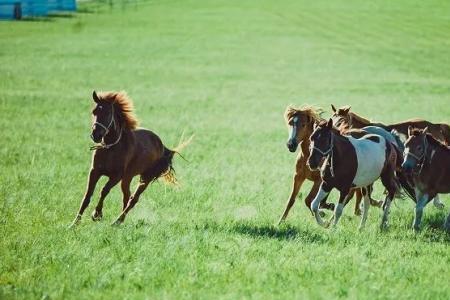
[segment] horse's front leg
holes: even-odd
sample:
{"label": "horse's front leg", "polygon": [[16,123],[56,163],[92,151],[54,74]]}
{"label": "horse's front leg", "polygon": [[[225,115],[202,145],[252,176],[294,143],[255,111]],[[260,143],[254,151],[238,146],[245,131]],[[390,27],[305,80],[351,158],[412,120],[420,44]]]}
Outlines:
{"label": "horse's front leg", "polygon": [[423,209],[426,205],[428,203],[429,195],[425,193],[419,198],[416,204],[415,211],[415,216],[413,224],[413,229],[417,232],[420,228],[421,221],[423,213]]}
{"label": "horse's front leg", "polygon": [[284,212],[278,222],[279,226],[287,217],[290,210],[294,204],[299,191],[302,185],[305,180],[305,175],[302,169],[298,167],[297,166],[296,174],[294,175],[292,188],[291,193],[285,208]]}
{"label": "horse's front leg", "polygon": [[343,209],[345,205],[353,195],[353,193],[351,193],[349,189],[347,190],[340,191],[340,196],[339,201],[335,208],[334,215],[332,219],[333,221],[334,219],[333,226],[337,226],[337,224],[339,220],[342,215]]}
{"label": "horse's front leg", "polygon": [[112,188],[121,180],[121,176],[119,175],[113,175],[115,176],[110,176],[108,181],[106,183],[101,192],[100,198],[96,207],[92,214],[92,220],[94,221],[100,221],[103,215],[102,212],[103,204],[104,200]]}
{"label": "horse's front leg", "polygon": [[90,200],[95,189],[96,184],[101,176],[99,171],[95,169],[91,169],[89,175],[87,187],[85,194],[81,202],[80,208],[78,213],[74,220],[69,227],[73,227],[79,223],[81,219],[81,217],[83,213],[88,206],[90,202]]}
{"label": "horse's front leg", "polygon": [[320,215],[319,211],[319,207],[322,200],[328,195],[331,190],[331,188],[327,186],[323,181],[321,185],[319,188],[319,190],[311,204],[311,210],[313,213],[315,217],[318,224],[322,226],[326,226]]}

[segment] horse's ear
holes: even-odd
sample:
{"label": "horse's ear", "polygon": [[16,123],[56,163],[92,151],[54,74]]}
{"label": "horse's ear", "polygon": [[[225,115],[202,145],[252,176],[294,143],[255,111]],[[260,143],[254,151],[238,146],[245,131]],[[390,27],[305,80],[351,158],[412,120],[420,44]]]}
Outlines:
{"label": "horse's ear", "polygon": [[408,126],[408,136],[411,136],[413,131],[413,127],[412,126]]}
{"label": "horse's ear", "polygon": [[348,107],[343,108],[343,112],[346,114],[348,114],[351,108],[351,106],[346,106]]}
{"label": "horse's ear", "polygon": [[337,110],[333,104],[331,104],[332,111],[335,113]]}
{"label": "horse's ear", "polygon": [[333,127],[333,120],[330,118],[327,123],[327,128],[330,129]]}
{"label": "horse's ear", "polygon": [[100,100],[95,90],[94,90],[92,95],[94,102],[99,103],[100,101]]}

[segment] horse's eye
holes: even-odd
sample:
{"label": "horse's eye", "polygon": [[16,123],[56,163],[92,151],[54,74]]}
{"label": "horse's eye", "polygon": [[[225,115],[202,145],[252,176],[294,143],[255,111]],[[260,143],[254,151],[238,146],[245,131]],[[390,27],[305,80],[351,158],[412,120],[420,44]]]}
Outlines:
{"label": "horse's eye", "polygon": [[422,146],[418,146],[417,149],[420,153],[422,150]]}
{"label": "horse's eye", "polygon": [[99,110],[102,110],[103,107],[100,105],[98,107]]}

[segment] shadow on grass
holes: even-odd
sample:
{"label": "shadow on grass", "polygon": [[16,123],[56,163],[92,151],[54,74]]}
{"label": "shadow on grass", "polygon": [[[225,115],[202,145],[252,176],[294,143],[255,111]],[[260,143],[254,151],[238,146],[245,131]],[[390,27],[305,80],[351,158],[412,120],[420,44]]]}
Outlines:
{"label": "shadow on grass", "polygon": [[47,17],[52,18],[74,18],[77,16],[73,13],[51,13],[47,15],[49,16]]}
{"label": "shadow on grass", "polygon": [[225,231],[238,234],[249,236],[256,239],[274,239],[282,241],[299,240],[310,243],[319,243],[321,244],[326,242],[326,237],[312,231],[301,230],[297,227],[285,224],[278,227],[274,225],[264,224],[259,225],[246,222],[234,222],[230,224],[223,224],[211,223],[205,224],[205,229],[208,228],[217,231]]}

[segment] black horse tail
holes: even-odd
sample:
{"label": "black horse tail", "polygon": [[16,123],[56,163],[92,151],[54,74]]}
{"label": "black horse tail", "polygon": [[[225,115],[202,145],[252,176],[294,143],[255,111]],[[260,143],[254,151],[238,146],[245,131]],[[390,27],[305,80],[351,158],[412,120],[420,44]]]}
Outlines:
{"label": "black horse tail", "polygon": [[190,144],[194,136],[193,135],[185,141],[181,136],[180,142],[174,149],[170,149],[164,146],[164,152],[162,157],[160,163],[164,170],[160,177],[161,177],[168,183],[173,185],[177,185],[178,183],[177,179],[175,175],[175,170],[173,167],[173,157],[177,154],[185,160],[187,160],[179,153],[186,147]]}
{"label": "black horse tail", "polygon": [[[399,184],[406,195],[410,198],[415,202],[416,202],[415,192],[413,184],[411,180],[408,180],[408,178],[401,166],[403,161],[403,152],[398,148],[394,146],[393,148],[395,149],[397,158],[396,165],[396,176]],[[403,148],[403,144],[400,140],[399,135],[393,131],[391,133],[396,139],[398,144]]]}

